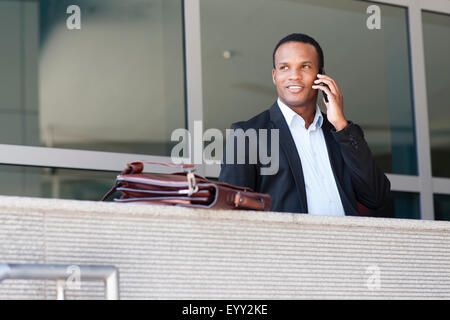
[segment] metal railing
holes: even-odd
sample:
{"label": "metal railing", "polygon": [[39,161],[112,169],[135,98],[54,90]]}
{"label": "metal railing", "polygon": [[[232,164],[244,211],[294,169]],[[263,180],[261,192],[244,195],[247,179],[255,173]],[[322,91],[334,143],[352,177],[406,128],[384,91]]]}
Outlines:
{"label": "metal railing", "polygon": [[0,264],[0,283],[6,279],[39,280],[56,280],[57,300],[64,300],[65,296],[65,287],[70,287],[74,285],[78,285],[83,281],[88,281],[103,280],[105,287],[105,299],[110,300],[119,300],[119,271],[115,266],[83,265],[70,265],[48,264]]}

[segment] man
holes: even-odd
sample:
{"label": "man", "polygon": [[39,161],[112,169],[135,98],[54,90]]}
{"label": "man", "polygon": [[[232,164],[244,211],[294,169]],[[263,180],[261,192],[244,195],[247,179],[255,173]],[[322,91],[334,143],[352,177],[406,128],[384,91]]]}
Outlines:
{"label": "man", "polygon": [[[277,173],[272,175],[262,175],[260,170],[263,166],[259,160],[255,164],[247,161],[243,164],[225,162],[225,154],[219,180],[236,185],[249,187],[258,192],[271,194],[272,200],[272,211],[306,213],[321,215],[359,215],[358,202],[370,209],[378,209],[384,205],[390,193],[390,181],[376,165],[359,126],[346,119],[343,112],[343,96],[334,80],[323,73],[324,61],[322,49],[315,40],[305,34],[291,34],[279,41],[273,53],[273,64],[272,77],[278,93],[278,98],[271,108],[247,121],[233,124],[231,129],[279,130],[279,168]],[[321,113],[317,103],[319,89],[326,94],[328,102],[324,99],[327,110],[327,114]],[[233,145],[237,141],[228,140],[227,153]]]}

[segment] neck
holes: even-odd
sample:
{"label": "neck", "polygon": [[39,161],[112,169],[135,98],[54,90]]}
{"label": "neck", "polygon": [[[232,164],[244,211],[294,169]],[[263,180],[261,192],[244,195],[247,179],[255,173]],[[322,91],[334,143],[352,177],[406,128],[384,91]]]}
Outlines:
{"label": "neck", "polygon": [[315,104],[311,104],[304,106],[289,106],[292,110],[302,117],[305,122],[305,127],[307,130],[314,120],[315,115],[316,111],[316,104],[314,103]]}

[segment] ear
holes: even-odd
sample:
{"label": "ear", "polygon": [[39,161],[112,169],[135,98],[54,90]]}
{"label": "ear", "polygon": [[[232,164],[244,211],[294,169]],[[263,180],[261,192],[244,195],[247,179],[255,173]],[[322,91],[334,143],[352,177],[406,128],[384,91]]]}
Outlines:
{"label": "ear", "polygon": [[272,80],[274,85],[276,85],[276,80],[275,82],[276,75],[276,71],[273,67],[272,72]]}

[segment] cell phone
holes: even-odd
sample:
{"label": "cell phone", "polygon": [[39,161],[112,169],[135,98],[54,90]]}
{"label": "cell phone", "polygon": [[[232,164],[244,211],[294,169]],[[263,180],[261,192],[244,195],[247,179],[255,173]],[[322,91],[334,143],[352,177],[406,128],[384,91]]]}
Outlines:
{"label": "cell phone", "polygon": [[[322,92],[323,96],[326,102],[328,102],[328,98],[326,93],[323,90]],[[319,74],[320,74],[324,75],[325,73],[323,69],[319,69]],[[329,88],[328,85],[326,85],[326,84],[322,82],[323,83],[318,84],[324,86],[325,86],[328,88]]]}

